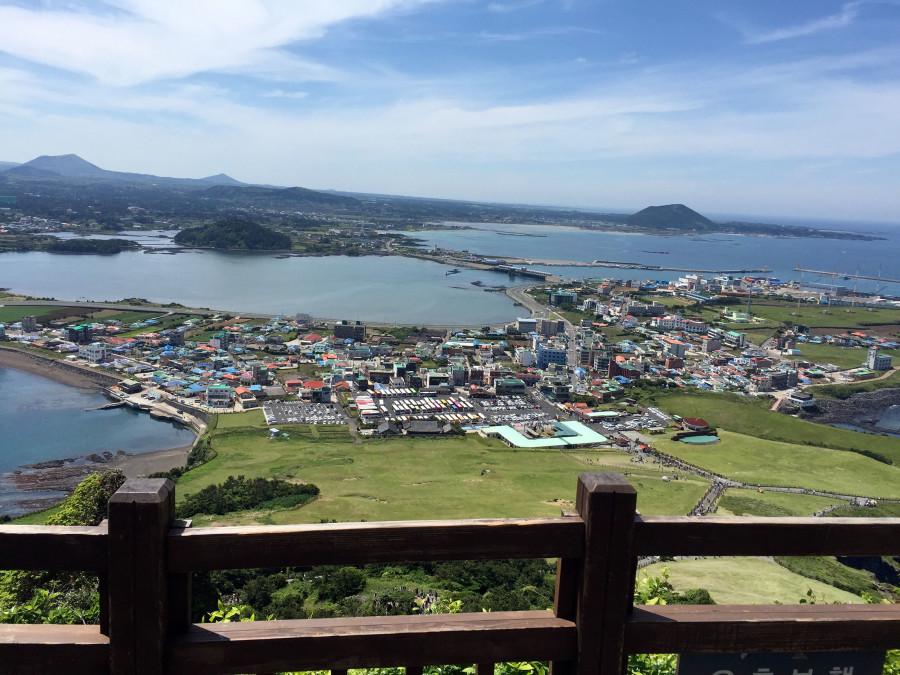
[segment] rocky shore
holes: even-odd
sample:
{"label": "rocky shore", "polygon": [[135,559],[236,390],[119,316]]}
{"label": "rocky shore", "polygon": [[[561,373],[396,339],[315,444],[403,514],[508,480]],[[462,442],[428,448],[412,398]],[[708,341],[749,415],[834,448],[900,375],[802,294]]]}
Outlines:
{"label": "rocky shore", "polygon": [[137,454],[127,453],[123,451],[96,453],[85,456],[52,460],[26,465],[0,476],[0,492],[9,496],[0,503],[0,514],[15,516],[51,507],[70,493],[79,482],[92,473],[109,469],[121,469],[128,478],[141,477],[185,465],[191,445],[166,449]]}
{"label": "rocky shore", "polygon": [[879,420],[886,410],[892,406],[900,405],[900,388],[889,388],[870,392],[858,393],[847,399],[818,399],[818,412],[808,416],[815,421],[824,424],[847,424],[856,426],[872,433],[885,433],[889,431],[878,427]]}
{"label": "rocky shore", "polygon": [[[16,516],[48,508],[67,496],[82,479],[94,472],[114,468],[121,469],[127,477],[139,477],[185,465],[191,445],[162,449],[133,455],[124,451],[95,453],[84,456],[50,460],[21,466],[14,470],[0,475],[0,515]],[[38,375],[77,388],[98,390],[118,380],[116,376],[102,372],[96,372],[54,359],[12,348],[0,346],[0,367],[8,367]]]}

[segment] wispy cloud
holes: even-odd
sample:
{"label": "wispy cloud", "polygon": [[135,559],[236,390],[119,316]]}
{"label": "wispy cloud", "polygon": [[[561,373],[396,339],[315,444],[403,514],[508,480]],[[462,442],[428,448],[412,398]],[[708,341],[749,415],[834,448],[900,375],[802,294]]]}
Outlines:
{"label": "wispy cloud", "polygon": [[497,1],[488,3],[486,7],[488,11],[501,14],[510,13],[519,11],[543,4],[546,0],[508,0],[504,2]]}
{"label": "wispy cloud", "polygon": [[483,31],[478,34],[478,37],[483,40],[495,42],[517,42],[540,39],[544,39],[574,34],[601,35],[605,34],[604,30],[581,26],[557,26],[526,31],[512,32],[495,32]]}
{"label": "wispy cloud", "polygon": [[53,5],[24,6],[0,5],[0,50],[22,59],[90,76],[107,84],[121,86],[206,72],[239,72],[256,67],[287,79],[323,79],[330,73],[328,68],[287,56],[281,49],[295,42],[320,38],[333,25],[349,20],[374,17],[390,11],[423,3],[428,0],[223,0],[186,0],[176,3],[153,0],[108,0],[107,4],[80,2],[65,3],[62,9],[52,9]]}
{"label": "wispy cloud", "polygon": [[843,28],[852,24],[858,17],[864,3],[862,0],[845,3],[840,10],[836,13],[794,25],[759,31],[743,29],[745,44],[762,44],[802,37],[811,36],[821,32]]}
{"label": "wispy cloud", "polygon": [[266,91],[263,96],[267,98],[272,98],[293,99],[300,100],[308,97],[308,92],[302,91],[290,91],[282,89]]}

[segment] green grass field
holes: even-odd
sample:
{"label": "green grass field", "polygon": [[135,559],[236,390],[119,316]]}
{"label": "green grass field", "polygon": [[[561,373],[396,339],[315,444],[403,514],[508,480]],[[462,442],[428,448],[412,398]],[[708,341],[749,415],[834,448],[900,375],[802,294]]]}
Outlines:
{"label": "green grass field", "polygon": [[33,306],[24,305],[20,306],[6,306],[0,307],[0,323],[14,323],[19,321],[24,317],[30,315],[34,315],[40,324],[44,319],[50,320],[72,316],[86,316],[87,312],[83,308],[71,307],[48,306],[38,305]]}
{"label": "green grass field", "polygon": [[765,492],[749,489],[732,488],[727,490],[718,503],[717,515],[778,517],[783,516],[809,516],[831,505],[846,503],[844,501],[809,495],[789,493]]}
{"label": "green grass field", "polygon": [[704,418],[716,427],[766,439],[811,446],[872,451],[891,460],[895,466],[900,467],[900,443],[894,438],[840,429],[803,420],[768,410],[771,400],[728,394],[711,394],[689,391],[656,395],[651,399],[665,411],[687,417],[691,416]]}
{"label": "green grass field", "polygon": [[758,317],[778,323],[787,322],[806,325],[812,327],[832,327],[847,328],[900,323],[900,310],[821,306],[802,302],[799,307],[794,303],[764,301],[766,302],[753,302],[751,311],[754,317]]}
{"label": "green grass field", "polygon": [[[625,453],[606,451],[572,453],[514,450],[497,441],[470,436],[441,439],[398,438],[354,443],[344,427],[284,427],[291,437],[287,440],[269,440],[266,431],[246,415],[220,415],[211,443],[218,457],[179,479],[176,492],[182,497],[233,475],[292,479],[316,483],[323,493],[314,503],[298,509],[262,513],[250,511],[215,520],[221,523],[272,523],[319,522],[322,518],[343,521],[558,515],[563,508],[572,508],[578,474],[587,471],[623,471],[638,489],[638,509],[647,514],[686,514],[708,488],[705,481],[694,479],[664,482],[662,470],[631,465]],[[258,426],[235,426],[242,419]],[[201,517],[197,523],[210,522]]]}
{"label": "green grass field", "polygon": [[767,485],[795,486],[848,494],[884,497],[900,497],[900,468],[885,464],[856,453],[766,440],[732,432],[719,430],[720,442],[714,445],[694,446],[662,437],[655,439],[654,444],[660,450],[711,471],[744,482]]}
{"label": "green grass field", "polygon": [[[800,352],[801,359],[823,364],[828,363],[833,364],[843,369],[850,369],[864,366],[867,353],[866,349],[859,347],[843,347],[831,344],[798,343],[797,348]],[[895,359],[900,359],[900,352],[893,350],[884,350],[883,353],[891,356]]]}
{"label": "green grass field", "polygon": [[677,590],[685,590],[695,588],[707,588],[716,604],[798,604],[810,588],[814,592],[816,603],[859,603],[863,600],[858,596],[823,583],[794,573],[772,561],[762,558],[733,557],[673,561],[651,565],[639,571],[639,575],[658,576],[664,569],[668,569],[670,581]]}

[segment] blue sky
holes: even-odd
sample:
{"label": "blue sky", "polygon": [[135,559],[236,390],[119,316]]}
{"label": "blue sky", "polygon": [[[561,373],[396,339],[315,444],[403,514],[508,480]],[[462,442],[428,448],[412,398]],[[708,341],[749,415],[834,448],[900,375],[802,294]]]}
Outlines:
{"label": "blue sky", "polygon": [[466,199],[619,208],[681,201],[705,212],[900,222],[900,0],[752,0],[487,0],[0,0],[0,160],[25,161],[36,155],[74,152],[106,168],[191,177],[223,172],[251,182]]}

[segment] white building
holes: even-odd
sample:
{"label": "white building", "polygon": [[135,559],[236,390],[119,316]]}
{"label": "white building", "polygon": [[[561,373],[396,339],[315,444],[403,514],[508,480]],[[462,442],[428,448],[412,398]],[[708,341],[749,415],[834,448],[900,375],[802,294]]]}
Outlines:
{"label": "white building", "polygon": [[104,343],[98,342],[94,342],[87,345],[82,345],[78,350],[79,356],[87,360],[92,363],[100,363],[106,360],[107,354],[107,347]]}
{"label": "white building", "polygon": [[532,367],[535,363],[535,355],[533,351],[525,347],[518,347],[515,351],[515,361],[524,367]]}
{"label": "white building", "polygon": [[687,319],[677,315],[668,315],[661,317],[656,317],[652,319],[651,324],[654,327],[664,331],[679,331],[697,334],[706,334],[709,327],[705,322]]}
{"label": "white building", "polygon": [[875,371],[886,371],[892,369],[892,359],[890,355],[880,353],[878,347],[870,347],[868,351],[866,364],[869,369]]}

